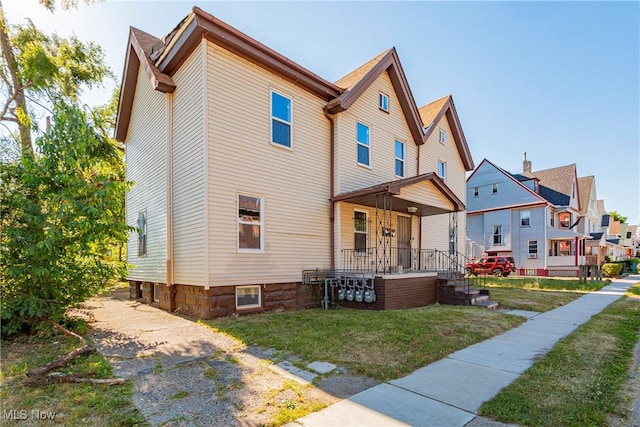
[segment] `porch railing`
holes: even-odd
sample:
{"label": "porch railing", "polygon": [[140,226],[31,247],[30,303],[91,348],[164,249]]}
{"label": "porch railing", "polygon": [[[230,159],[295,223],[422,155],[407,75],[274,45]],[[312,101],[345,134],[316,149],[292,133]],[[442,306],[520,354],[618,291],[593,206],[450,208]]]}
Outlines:
{"label": "porch railing", "polygon": [[458,272],[464,274],[467,261],[465,257],[459,253],[452,254],[448,252],[435,249],[416,249],[408,248],[388,247],[384,249],[368,248],[363,250],[347,249],[342,249],[342,268],[350,270],[372,270],[379,274],[394,274],[416,272]]}

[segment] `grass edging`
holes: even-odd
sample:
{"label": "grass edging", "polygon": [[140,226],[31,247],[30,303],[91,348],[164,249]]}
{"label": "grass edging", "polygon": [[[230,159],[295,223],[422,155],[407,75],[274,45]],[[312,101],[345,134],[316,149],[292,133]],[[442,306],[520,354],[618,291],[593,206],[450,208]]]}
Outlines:
{"label": "grass edging", "polygon": [[640,328],[640,303],[637,299],[623,298],[613,303],[556,345],[550,352],[491,400],[481,406],[479,413],[502,422],[531,426],[572,426],[607,425],[610,416],[625,416],[624,395],[624,386],[629,377],[629,366],[638,337],[637,332]]}

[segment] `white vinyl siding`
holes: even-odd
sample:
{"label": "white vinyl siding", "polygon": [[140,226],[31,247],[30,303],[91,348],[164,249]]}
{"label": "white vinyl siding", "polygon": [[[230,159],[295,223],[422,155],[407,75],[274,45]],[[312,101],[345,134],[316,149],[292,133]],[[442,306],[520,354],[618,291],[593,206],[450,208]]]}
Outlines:
{"label": "white vinyl siding", "polygon": [[129,270],[127,277],[132,280],[166,282],[166,261],[167,257],[166,246],[166,140],[166,95],[153,89],[144,71],[140,68],[138,75],[128,132],[125,142],[126,160],[126,179],[135,183],[126,196],[126,220],[129,225],[137,227],[139,212],[144,209],[147,214],[147,224],[146,255],[140,258],[138,245],[139,239],[137,230],[131,233],[128,241],[127,260],[134,267]]}
{"label": "white vinyl siding", "polygon": [[[327,102],[245,60],[208,42],[207,89],[208,174],[209,268],[211,286],[240,285],[299,282],[303,269],[330,267],[330,225],[329,216],[330,124],[321,110]],[[264,197],[264,253],[241,253],[237,247],[238,221],[238,194],[255,194]],[[295,150],[276,149],[269,143],[271,136],[271,117],[270,98],[272,88],[291,97],[294,123],[291,130]]]}
{"label": "white vinyl siding", "polygon": [[[388,73],[384,72],[365,90],[349,109],[337,114],[336,125],[336,194],[347,192],[398,179],[395,170],[395,140],[405,141],[406,155],[405,173],[407,177],[416,176],[416,168],[417,146],[413,140],[399,101],[391,83]],[[356,150],[357,138],[357,121],[370,127],[370,167],[358,167]],[[389,103],[389,114],[381,114],[379,107],[379,93],[387,94]]]}
{"label": "white vinyl siding", "polygon": [[204,107],[202,50],[199,46],[183,64],[173,77],[176,84],[176,89],[173,95],[173,202],[174,244],[174,282],[180,284],[205,285],[205,229],[204,120]]}

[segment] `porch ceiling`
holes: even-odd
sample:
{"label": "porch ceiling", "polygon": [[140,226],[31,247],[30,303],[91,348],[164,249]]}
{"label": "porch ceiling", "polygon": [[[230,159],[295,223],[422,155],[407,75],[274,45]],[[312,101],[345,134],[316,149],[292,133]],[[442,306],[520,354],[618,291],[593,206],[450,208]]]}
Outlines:
{"label": "porch ceiling", "polygon": [[[383,197],[391,197],[391,210],[395,212],[409,213],[408,207],[414,207],[418,210],[413,214],[419,216],[427,216],[465,210],[465,206],[450,188],[434,173],[428,173],[422,175],[389,182],[338,195],[333,198],[333,202],[346,202],[374,208],[382,208]],[[427,183],[433,184],[431,188],[443,198],[448,206],[435,206],[433,201],[424,200],[416,195],[410,197],[406,194],[402,194],[403,189],[413,186],[427,185]]]}

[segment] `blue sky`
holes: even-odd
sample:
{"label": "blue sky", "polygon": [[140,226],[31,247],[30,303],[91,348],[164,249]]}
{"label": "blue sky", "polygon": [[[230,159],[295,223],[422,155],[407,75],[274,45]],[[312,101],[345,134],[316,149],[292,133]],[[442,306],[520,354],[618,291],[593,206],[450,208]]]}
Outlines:
{"label": "blue sky", "polygon": [[451,93],[476,166],[485,158],[511,172],[521,172],[523,151],[532,162],[534,171],[576,163],[579,176],[595,175],[598,197],[605,200],[605,208],[629,217],[629,223],[640,223],[640,2],[302,2],[216,2],[112,1],[80,6],[75,10],[49,13],[34,0],[2,0],[8,22],[21,23],[28,15],[40,29],[62,35],[76,34],[80,39],[101,44],[117,79],[102,90],[85,93],[85,102],[92,104],[104,102],[121,77],[129,25],[160,37],[173,29],[195,4],[328,80],[333,82],[384,50],[395,45],[418,107]]}

